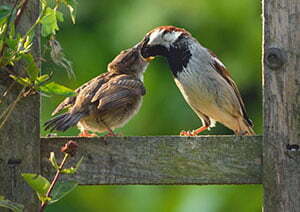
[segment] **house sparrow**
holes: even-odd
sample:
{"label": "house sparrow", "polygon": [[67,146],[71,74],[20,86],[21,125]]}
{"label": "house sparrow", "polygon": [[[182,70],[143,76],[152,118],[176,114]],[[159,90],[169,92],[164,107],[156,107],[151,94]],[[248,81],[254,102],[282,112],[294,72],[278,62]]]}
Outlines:
{"label": "house sparrow", "polygon": [[146,34],[142,43],[141,55],[145,58],[156,56],[162,56],[166,58],[174,77],[175,82],[187,102],[202,121],[203,126],[193,131],[182,131],[180,135],[189,136],[194,136],[207,129],[214,127],[216,120],[234,131],[238,135],[253,135],[256,133],[252,130],[253,125],[246,113],[245,107],[237,87],[226,68],[214,53],[200,44],[190,33],[183,29],[172,26],[162,26],[154,29]]}
{"label": "house sparrow", "polygon": [[64,109],[68,108],[68,112],[59,115],[50,120],[45,123],[45,129],[63,131],[77,124],[77,125],[81,132],[80,136],[95,136],[95,134],[89,134],[89,131],[101,133],[108,130],[109,135],[115,136],[113,130],[122,126],[128,122],[139,110],[142,102],[142,96],[145,95],[145,88],[143,84],[143,72],[146,70],[148,63],[140,54],[140,45],[138,44],[130,49],[121,52],[108,66],[108,72],[102,74],[89,81],[74,91],[78,94],[75,96],[66,98],[64,101],[59,104],[52,114],[53,116]]}

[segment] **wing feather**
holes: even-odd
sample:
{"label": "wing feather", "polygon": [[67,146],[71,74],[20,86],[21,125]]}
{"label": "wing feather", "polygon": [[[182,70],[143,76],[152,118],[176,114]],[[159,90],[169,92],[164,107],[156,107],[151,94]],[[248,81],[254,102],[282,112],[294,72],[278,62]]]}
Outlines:
{"label": "wing feather", "polygon": [[[98,76],[87,82],[81,86],[76,89],[75,92],[78,95],[74,96],[65,98],[56,108],[53,112],[52,115],[54,115],[60,112],[65,109],[69,108],[75,105],[78,100],[78,96],[80,100],[81,99],[83,99],[79,97],[84,93],[85,96],[88,93],[92,94],[95,89],[100,86],[106,81],[106,76],[110,73],[106,72]],[[87,100],[90,101],[90,100],[91,99]]]}
{"label": "wing feather", "polygon": [[109,82],[98,90],[91,101],[94,102],[99,102],[98,105],[98,109],[102,111],[113,107],[117,107],[126,104],[131,104],[136,101],[136,98],[145,95],[145,89],[143,84],[140,80],[123,75],[120,76]]}
{"label": "wing feather", "polygon": [[215,54],[210,51],[210,53],[212,57],[213,60],[212,65],[217,72],[221,75],[232,88],[239,102],[242,112],[242,114],[244,118],[251,127],[253,127],[253,123],[252,122],[249,118],[246,111],[245,106],[241,97],[240,93],[236,84],[232,79],[230,74],[226,68],[221,61],[217,58]]}

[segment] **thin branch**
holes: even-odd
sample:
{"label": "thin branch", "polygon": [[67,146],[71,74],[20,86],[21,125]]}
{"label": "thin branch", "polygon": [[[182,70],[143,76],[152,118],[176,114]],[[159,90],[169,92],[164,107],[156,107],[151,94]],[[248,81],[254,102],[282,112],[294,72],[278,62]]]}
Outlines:
{"label": "thin branch", "polygon": [[20,101],[23,96],[23,92],[25,91],[26,87],[23,87],[23,88],[18,95],[14,102],[11,103],[3,112],[0,117],[0,120],[4,120],[0,123],[0,131],[1,129],[4,125],[8,119],[8,118],[11,114],[13,110],[16,106],[19,101]]}
{"label": "thin branch", "polygon": [[[46,198],[51,197],[50,195],[61,174],[61,172],[67,160],[70,155],[66,153],[56,173],[46,194]],[[46,199],[46,201],[42,203],[40,208],[39,212],[43,212],[47,205],[48,205],[48,201]]]}
{"label": "thin branch", "polygon": [[4,99],[7,95],[12,89],[16,83],[16,81],[13,81],[9,86],[3,93],[0,97],[0,105],[2,103]]}

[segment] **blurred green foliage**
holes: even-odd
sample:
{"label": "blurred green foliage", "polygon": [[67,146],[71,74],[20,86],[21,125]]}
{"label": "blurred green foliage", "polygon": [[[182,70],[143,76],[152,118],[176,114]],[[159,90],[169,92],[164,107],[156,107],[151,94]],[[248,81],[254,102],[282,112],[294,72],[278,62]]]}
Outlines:
{"label": "blurred green foliage", "polygon": [[[65,72],[59,67],[47,62],[43,66],[44,73],[55,71],[54,80],[71,88],[75,88],[101,73],[105,72],[107,64],[122,50],[132,46],[142,39],[146,32],[157,26],[164,25],[173,25],[185,28],[205,46],[214,51],[230,71],[240,90],[246,105],[248,113],[255,125],[255,130],[258,134],[262,133],[262,115],[261,62],[261,6],[260,1],[246,0],[242,1],[234,0],[203,1],[195,0],[154,0],[150,1],[138,0],[106,0],[98,1],[87,0],[79,1],[77,21],[75,25],[71,25],[71,20],[63,26],[56,36],[63,46],[66,56],[72,61],[77,80],[69,80]],[[261,211],[262,193],[262,186],[247,186],[119,186],[94,186],[80,187],[60,202],[49,206],[48,211],[84,211],[88,212],[105,211],[157,211],[192,212],[196,211],[211,212],[228,212],[232,211],[247,212]],[[185,102],[172,79],[172,75],[165,60],[157,57],[150,65],[145,75],[145,84],[147,91],[141,110],[125,127],[116,131],[126,135],[176,135],[183,129],[194,129],[200,126],[201,122]],[[42,123],[49,119],[52,111],[63,98],[59,97],[43,97],[42,112]],[[233,134],[219,123],[215,128],[202,134]],[[58,135],[78,135],[78,130],[74,128]],[[42,130],[43,136],[48,133]]]}

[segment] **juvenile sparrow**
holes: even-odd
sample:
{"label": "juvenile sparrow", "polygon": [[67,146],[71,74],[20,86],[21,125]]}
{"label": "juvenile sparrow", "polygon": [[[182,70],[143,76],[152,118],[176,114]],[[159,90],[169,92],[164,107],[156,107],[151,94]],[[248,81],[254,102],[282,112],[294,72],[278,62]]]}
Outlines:
{"label": "juvenile sparrow", "polygon": [[166,58],[174,77],[175,82],[187,102],[202,121],[203,126],[193,131],[182,131],[180,135],[190,136],[194,136],[207,129],[214,127],[216,120],[232,130],[238,135],[253,135],[256,133],[252,130],[253,125],[246,113],[245,107],[237,87],[226,68],[218,58],[208,49],[202,46],[190,33],[183,29],[172,26],[162,26],[154,29],[145,35],[143,42],[141,52],[144,58],[156,56],[162,56]]}
{"label": "juvenile sparrow", "polygon": [[81,132],[80,136],[93,136],[96,134],[89,134],[88,131],[97,132],[101,133],[105,131],[114,136],[113,130],[122,126],[128,122],[139,110],[142,102],[142,96],[145,95],[145,88],[143,84],[143,72],[146,70],[148,63],[140,54],[140,45],[138,44],[130,49],[121,52],[108,66],[108,72],[104,73],[89,81],[74,91],[78,94],[75,96],[66,98],[63,102],[61,102],[52,114],[53,116],[64,109],[68,108],[68,112],[59,115],[50,120],[45,123],[46,129],[62,131],[64,131],[77,124],[77,125]]}

